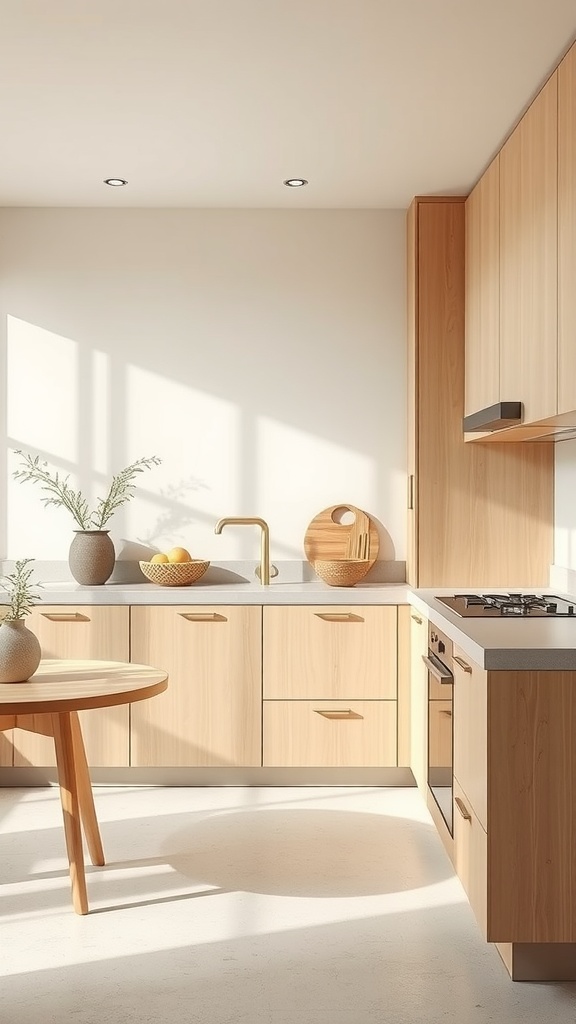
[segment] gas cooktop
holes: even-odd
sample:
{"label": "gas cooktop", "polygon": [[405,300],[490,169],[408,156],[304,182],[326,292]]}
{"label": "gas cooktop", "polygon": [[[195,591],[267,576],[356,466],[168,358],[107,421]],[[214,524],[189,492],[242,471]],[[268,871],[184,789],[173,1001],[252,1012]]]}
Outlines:
{"label": "gas cooktop", "polygon": [[491,594],[485,593],[466,593],[449,596],[438,596],[437,600],[462,617],[524,617],[575,616],[575,606],[565,599],[554,595],[510,593],[506,594],[502,593]]}

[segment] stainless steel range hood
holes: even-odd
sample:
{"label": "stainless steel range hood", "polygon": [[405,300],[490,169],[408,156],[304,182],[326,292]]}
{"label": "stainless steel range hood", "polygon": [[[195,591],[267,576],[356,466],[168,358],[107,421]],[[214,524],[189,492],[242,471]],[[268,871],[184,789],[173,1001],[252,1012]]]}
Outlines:
{"label": "stainless steel range hood", "polygon": [[463,432],[486,431],[493,431],[521,424],[523,411],[521,402],[500,402],[463,418]]}

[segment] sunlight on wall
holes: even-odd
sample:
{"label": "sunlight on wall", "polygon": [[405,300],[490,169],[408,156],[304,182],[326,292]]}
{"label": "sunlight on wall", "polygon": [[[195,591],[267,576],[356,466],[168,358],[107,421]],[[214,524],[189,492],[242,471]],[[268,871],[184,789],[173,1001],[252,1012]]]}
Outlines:
{"label": "sunlight on wall", "polygon": [[[75,342],[12,316],[7,316],[7,432],[10,447],[36,450],[61,471],[66,472],[77,464],[79,440],[79,393],[78,384],[79,364],[78,347]],[[8,457],[7,553],[12,557],[66,558],[71,539],[72,519],[63,509],[45,509],[41,501],[42,493],[38,485],[18,484],[10,475],[20,461],[11,451]]]}
{"label": "sunlight on wall", "polygon": [[574,481],[576,477],[576,440],[569,440],[555,444],[555,525],[554,548],[554,564],[570,570],[576,571],[576,514],[574,500]]}
{"label": "sunlight on wall", "polygon": [[306,528],[311,519],[325,507],[342,502],[351,503],[365,510],[374,512],[376,499],[376,468],[372,459],[358,452],[266,417],[259,417],[257,421],[257,456],[255,488],[257,507],[269,523],[276,546],[284,557],[304,557],[303,540]]}
{"label": "sunlight on wall", "polygon": [[237,405],[130,364],[127,369],[126,386],[126,404],[121,414],[125,417],[127,462],[142,456],[159,455],[163,464],[139,481],[142,491],[149,490],[148,497],[141,493],[126,509],[125,527],[128,535],[161,548],[181,543],[198,556],[218,550],[218,559],[238,558],[239,538],[233,534],[215,538],[214,525],[219,517],[230,512],[236,506],[242,463],[242,443],[240,413]]}

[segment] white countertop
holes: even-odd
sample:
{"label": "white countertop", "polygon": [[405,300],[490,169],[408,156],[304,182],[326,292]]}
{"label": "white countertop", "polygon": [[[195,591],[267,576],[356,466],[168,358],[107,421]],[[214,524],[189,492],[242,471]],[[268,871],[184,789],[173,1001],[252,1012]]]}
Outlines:
{"label": "white countertop", "polygon": [[[458,647],[480,666],[489,670],[525,671],[536,670],[547,671],[576,670],[576,617],[516,618],[464,619],[436,600],[438,596],[455,594],[455,588],[409,590],[409,602],[435,625],[449,636]],[[539,593],[554,593],[573,601],[570,596],[548,588],[536,588]],[[506,588],[490,588],[490,593],[506,592]],[[519,589],[514,592],[534,593],[534,589]],[[479,589],[466,587],[467,592]]]}
{"label": "white countertop", "polygon": [[[349,588],[331,587],[321,581],[287,582],[271,581],[270,585],[264,586],[257,582],[203,583],[201,578],[196,584],[182,587],[168,587],[147,583],[109,583],[96,587],[83,586],[73,582],[47,583],[42,586],[40,604],[117,605],[338,605],[391,605],[408,603],[408,588],[406,584],[361,583]],[[0,592],[0,604],[4,603]]]}

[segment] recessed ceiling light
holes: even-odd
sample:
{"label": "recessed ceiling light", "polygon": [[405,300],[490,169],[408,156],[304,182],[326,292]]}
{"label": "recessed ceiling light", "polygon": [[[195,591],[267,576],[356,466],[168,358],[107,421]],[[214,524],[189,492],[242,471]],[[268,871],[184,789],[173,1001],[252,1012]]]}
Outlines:
{"label": "recessed ceiling light", "polygon": [[283,181],[284,185],[295,188],[304,186],[308,184],[308,180],[301,178],[291,178]]}
{"label": "recessed ceiling light", "polygon": [[119,178],[107,178],[109,179],[104,179],[104,183],[111,186],[117,187],[126,185],[128,183],[127,180]]}

